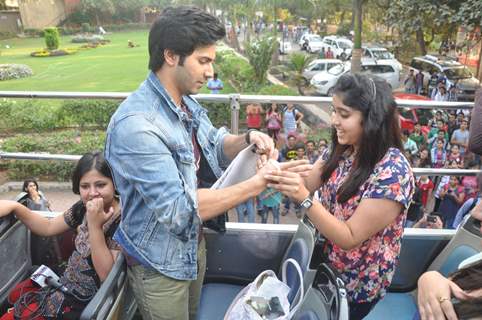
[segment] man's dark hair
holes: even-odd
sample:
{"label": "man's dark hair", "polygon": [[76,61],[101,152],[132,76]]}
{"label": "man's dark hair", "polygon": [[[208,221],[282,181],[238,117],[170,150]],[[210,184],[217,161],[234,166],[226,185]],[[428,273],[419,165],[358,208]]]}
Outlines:
{"label": "man's dark hair", "polygon": [[169,49],[180,56],[180,60],[179,64],[183,65],[185,57],[191,55],[197,48],[215,44],[220,39],[224,38],[226,33],[223,24],[215,17],[194,6],[181,6],[177,7],[169,7],[165,9],[152,25],[149,34],[149,53],[150,57],[149,64],[149,69],[156,73],[164,64],[164,50]]}

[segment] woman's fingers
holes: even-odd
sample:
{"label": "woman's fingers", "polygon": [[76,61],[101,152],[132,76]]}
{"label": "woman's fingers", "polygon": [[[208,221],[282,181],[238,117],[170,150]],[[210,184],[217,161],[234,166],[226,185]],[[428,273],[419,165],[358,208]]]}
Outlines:
{"label": "woman's fingers", "polygon": [[309,172],[313,169],[313,165],[309,164],[303,164],[301,165],[300,165],[286,169],[287,171],[301,173]]}
{"label": "woman's fingers", "polygon": [[463,290],[455,283],[451,281],[449,284],[452,293],[457,299],[461,300],[465,300],[473,298],[470,294],[467,293]]}
{"label": "woman's fingers", "polygon": [[290,168],[302,165],[310,164],[308,160],[291,160],[293,161],[289,161],[280,163],[280,166],[281,170],[286,170]]}

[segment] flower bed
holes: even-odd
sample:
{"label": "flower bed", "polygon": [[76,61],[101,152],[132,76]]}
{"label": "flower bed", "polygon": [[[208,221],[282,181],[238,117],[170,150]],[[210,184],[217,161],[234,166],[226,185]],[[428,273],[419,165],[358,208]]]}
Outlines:
{"label": "flower bed", "polygon": [[32,70],[29,66],[21,64],[0,64],[0,81],[3,80],[17,79],[22,78],[29,77],[33,75],[33,71]]}
{"label": "flower bed", "polygon": [[61,56],[73,54],[77,52],[77,49],[71,48],[67,48],[65,49],[49,50],[43,49],[39,51],[32,52],[30,55],[33,57],[46,57]]}
{"label": "flower bed", "polygon": [[74,36],[71,41],[73,43],[96,43],[105,44],[110,42],[110,40],[104,39],[104,37],[100,35],[80,34],[75,36]]}

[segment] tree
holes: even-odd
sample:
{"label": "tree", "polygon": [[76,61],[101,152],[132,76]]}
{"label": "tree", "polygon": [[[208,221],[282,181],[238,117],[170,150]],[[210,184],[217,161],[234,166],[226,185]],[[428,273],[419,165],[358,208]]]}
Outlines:
{"label": "tree", "polygon": [[389,26],[394,27],[398,30],[402,41],[409,42],[411,38],[414,34],[422,55],[427,53],[426,46],[432,42],[436,34],[441,34],[445,32],[447,37],[456,30],[455,25],[451,21],[451,17],[457,10],[461,2],[453,0],[441,0],[437,1],[425,0],[390,0],[386,16],[386,22]]}
{"label": "tree", "polygon": [[361,47],[362,41],[362,14],[363,0],[353,0],[353,5],[354,27],[354,46],[352,50],[351,72],[361,72],[361,59],[362,51]]}
{"label": "tree", "polygon": [[81,0],[80,5],[80,10],[94,18],[96,25],[101,25],[101,20],[100,18],[103,14],[108,15],[113,15],[115,12],[114,0]]}
{"label": "tree", "polygon": [[313,59],[313,57],[309,55],[302,53],[294,52],[289,57],[289,62],[287,66],[288,71],[291,73],[290,77],[290,81],[294,83],[300,95],[304,95],[304,88],[307,84],[305,79],[302,74],[305,68],[306,69],[309,64]]}
{"label": "tree", "polygon": [[253,67],[255,75],[254,79],[257,84],[261,85],[265,82],[266,78],[267,71],[270,65],[272,55],[275,48],[275,44],[276,40],[272,37],[264,37],[257,41],[249,43],[245,41],[245,52],[251,66]]}

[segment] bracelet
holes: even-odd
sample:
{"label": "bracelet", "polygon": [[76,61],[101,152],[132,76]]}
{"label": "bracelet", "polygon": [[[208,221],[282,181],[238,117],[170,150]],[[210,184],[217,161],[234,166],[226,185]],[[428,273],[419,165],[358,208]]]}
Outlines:
{"label": "bracelet", "polygon": [[250,133],[254,131],[259,131],[255,129],[248,129],[245,136],[245,142],[249,145],[251,145],[250,134]]}

